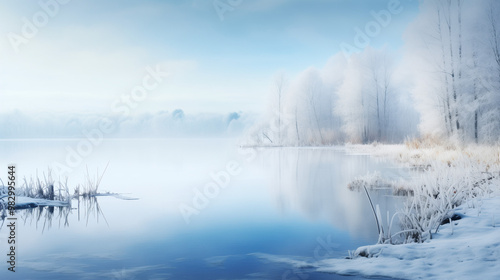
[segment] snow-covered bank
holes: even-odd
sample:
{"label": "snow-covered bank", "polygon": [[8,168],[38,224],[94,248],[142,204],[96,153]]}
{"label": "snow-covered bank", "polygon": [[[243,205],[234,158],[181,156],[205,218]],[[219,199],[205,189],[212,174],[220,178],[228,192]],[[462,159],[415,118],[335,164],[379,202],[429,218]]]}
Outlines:
{"label": "snow-covered bank", "polygon": [[[500,202],[500,146],[470,146],[460,147],[453,145],[435,145],[415,141],[400,145],[347,145],[347,150],[351,153],[361,153],[392,160],[418,171],[416,176],[406,183],[401,183],[411,196],[402,212],[406,218],[402,220],[404,229],[424,229],[419,233],[430,232],[423,240],[421,235],[413,241],[426,241],[423,243],[410,243],[399,245],[380,244],[358,248],[353,255],[354,259],[335,259],[325,260],[316,264],[319,271],[346,274],[359,274],[373,276],[383,276],[408,279],[500,279],[500,273]],[[458,214],[464,218],[441,226],[442,217],[449,217],[453,214]],[[414,219],[407,225],[409,219]]]}
{"label": "snow-covered bank", "polygon": [[365,154],[381,158],[391,159],[397,162],[411,167],[415,167],[425,169],[434,162],[440,162],[450,164],[457,161],[464,160],[468,160],[491,167],[500,167],[500,145],[491,146],[487,145],[468,145],[463,147],[453,144],[433,143],[416,141],[408,141],[404,144],[385,145],[385,144],[360,145],[356,144],[345,144],[346,151],[352,154]]}
{"label": "snow-covered bank", "polygon": [[[22,209],[47,206],[62,207],[69,206],[71,205],[70,201],[48,200],[49,199],[34,198],[22,196],[17,196],[16,199],[16,204],[15,208],[18,209]],[[5,198],[8,196],[0,196],[0,210],[3,209],[3,204],[6,204],[7,199]]]}
{"label": "snow-covered bank", "polygon": [[495,197],[482,200],[482,206],[472,209],[466,206],[460,206],[456,210],[464,218],[441,226],[439,232],[432,237],[434,238],[423,243],[411,243],[399,245],[382,244],[360,247],[357,251],[369,252],[371,257],[358,257],[354,259],[327,259],[315,261],[310,258],[302,258],[290,256],[281,256],[266,254],[253,254],[260,258],[271,262],[284,263],[298,269],[307,269],[302,272],[306,275],[308,269],[320,272],[347,275],[362,275],[368,277],[387,277],[399,279],[500,279],[500,197]]}
{"label": "snow-covered bank", "polygon": [[[129,197],[124,194],[118,193],[102,192],[98,192],[99,185],[103,175],[92,178],[88,174],[86,184],[76,186],[71,195],[67,185],[67,181],[63,183],[62,181],[56,183],[52,178],[50,168],[46,176],[44,173],[44,180],[34,179],[32,176],[29,180],[25,179],[23,184],[15,190],[15,209],[25,209],[39,207],[71,207],[71,199],[87,199],[94,198],[98,196],[110,196],[124,200],[135,200],[138,198]],[[8,187],[4,185],[0,185],[0,210],[5,215],[5,211],[8,207],[11,196]]]}
{"label": "snow-covered bank", "polygon": [[[400,181],[391,181],[376,173],[354,178],[349,187],[353,190],[384,187],[403,188],[408,199],[394,221],[400,220],[402,230],[411,230],[396,237],[401,237],[404,244],[394,245],[388,243],[399,243],[386,240],[379,244],[360,247],[352,253],[345,252],[346,259],[341,258],[318,260],[297,257],[262,255],[260,257],[273,262],[287,263],[293,267],[337,274],[392,277],[398,279],[500,279],[500,148],[496,146],[477,146],[433,145],[414,142],[403,145],[346,145],[347,152],[351,154],[366,154],[384,160],[394,161],[402,166],[412,168],[411,176]],[[462,218],[445,224],[440,224],[455,214]]]}
{"label": "snow-covered bank", "polygon": [[462,147],[451,144],[446,144],[415,140],[406,142],[405,145],[347,145],[346,149],[350,153],[358,154],[360,153],[375,156],[384,160],[392,160],[401,165],[410,168],[412,174],[409,178],[392,181],[369,174],[363,177],[355,178],[349,185],[349,189],[359,189],[360,187],[375,188],[382,184],[393,188],[393,193],[400,195],[409,195],[404,207],[398,211],[401,229],[405,232],[394,237],[403,237],[403,243],[410,242],[420,242],[432,237],[433,232],[438,230],[442,222],[453,216],[456,207],[466,203],[473,206],[483,198],[488,197],[494,192],[498,190],[500,185],[500,151],[498,146],[466,146]]}
{"label": "snow-covered bank", "polygon": [[358,248],[358,251],[369,251],[373,258],[358,257],[354,259],[332,259],[324,260],[314,264],[318,271],[342,274],[360,274],[368,276],[383,276],[407,279],[500,279],[500,196],[492,198],[484,199],[480,207],[472,209],[464,205],[457,208],[456,212],[463,215],[463,219],[441,226],[437,234],[433,235],[433,239],[423,243],[414,243],[399,245],[392,245],[382,244]]}

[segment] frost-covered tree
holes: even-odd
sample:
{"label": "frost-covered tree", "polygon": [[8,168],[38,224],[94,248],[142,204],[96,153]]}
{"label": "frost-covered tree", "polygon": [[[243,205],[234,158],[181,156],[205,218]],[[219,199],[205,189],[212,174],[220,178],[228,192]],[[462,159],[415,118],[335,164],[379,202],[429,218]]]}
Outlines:
{"label": "frost-covered tree", "polygon": [[341,131],[341,121],[338,115],[334,114],[334,109],[338,98],[336,93],[344,76],[346,62],[343,55],[337,54],[330,59],[322,69],[311,67],[305,70],[296,77],[292,82],[290,87],[290,91],[285,102],[285,113],[288,117],[287,139],[292,143],[300,145],[316,145],[337,143],[343,140],[343,135]]}
{"label": "frost-covered tree", "polygon": [[311,67],[305,70],[292,80],[285,93],[280,95],[279,102],[274,102],[269,112],[280,112],[271,114],[269,123],[261,123],[253,129],[253,139],[260,144],[274,144],[281,137],[280,143],[284,145],[320,145],[337,143],[347,141],[359,143],[366,143],[374,141],[389,142],[401,141],[409,134],[413,134],[412,126],[402,120],[415,117],[411,113],[411,102],[404,102],[403,92],[397,90],[393,82],[393,58],[384,50],[376,50],[368,47],[362,53],[354,54],[347,60],[341,53],[333,56],[322,69]]}
{"label": "frost-covered tree", "polygon": [[[278,138],[286,145],[313,145],[334,143],[340,141],[367,143],[374,141],[397,142],[416,135],[416,122],[421,136],[443,139],[450,139],[457,142],[495,143],[500,141],[500,19],[500,1],[490,0],[465,1],[461,0],[422,0],[420,4],[420,10],[415,20],[407,28],[404,35],[405,45],[401,59],[383,50],[378,50],[368,47],[361,52],[353,54],[347,59],[340,55],[334,56],[323,69],[308,68],[291,81],[290,86],[285,95],[279,94],[278,111]],[[257,131],[272,141],[272,125],[262,125]]]}
{"label": "frost-covered tree", "polygon": [[337,98],[336,92],[344,75],[345,59],[343,55],[339,54],[332,57],[321,70],[311,66],[292,79],[288,80],[281,73],[274,78],[271,94],[269,110],[264,120],[255,126],[250,132],[252,144],[265,145],[299,145],[320,145],[336,143],[342,141],[343,136],[340,130],[341,120],[333,111]]}
{"label": "frost-covered tree", "polygon": [[485,6],[486,16],[482,17],[486,20],[486,27],[484,30],[486,40],[484,54],[479,60],[479,66],[487,71],[480,71],[481,75],[477,78],[478,82],[478,91],[482,92],[482,97],[480,107],[480,114],[478,121],[480,125],[478,133],[482,138],[481,142],[498,142],[500,139],[500,20],[497,18],[500,13],[500,1],[489,0]]}
{"label": "frost-covered tree", "polygon": [[398,102],[392,81],[393,64],[390,56],[383,50],[376,50],[371,48],[367,48],[361,53],[353,54],[350,58],[345,73],[345,77],[342,84],[337,92],[338,97],[338,101],[336,105],[335,112],[341,117],[344,131],[348,141],[359,143],[366,143],[374,141],[394,141],[397,135],[389,132],[393,132],[397,125],[395,121],[396,117]]}
{"label": "frost-covered tree", "polygon": [[499,117],[499,104],[498,68],[495,68],[499,45],[498,34],[498,1],[486,1],[439,0],[437,1],[421,1],[420,12],[415,21],[411,24],[406,33],[406,68],[411,69],[414,82],[413,92],[421,118],[420,129],[422,134],[462,142],[496,142],[500,134]]}
{"label": "frost-covered tree", "polygon": [[277,110],[276,112],[278,120],[277,128],[278,138],[278,144],[281,145],[282,143],[282,132],[281,134],[282,126],[282,103],[284,96],[286,88],[287,83],[287,79],[284,73],[280,73],[276,75],[274,83],[275,90],[276,96]]}

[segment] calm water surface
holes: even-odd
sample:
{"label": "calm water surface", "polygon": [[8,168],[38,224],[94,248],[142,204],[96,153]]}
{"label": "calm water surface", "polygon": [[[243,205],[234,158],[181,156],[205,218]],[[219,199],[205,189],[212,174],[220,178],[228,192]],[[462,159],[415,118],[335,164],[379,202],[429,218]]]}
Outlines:
{"label": "calm water surface", "polygon": [[[348,155],[340,148],[305,148],[239,149],[237,140],[228,139],[149,139],[133,140],[109,139],[95,147],[67,176],[70,189],[86,182],[85,176],[87,169],[91,176],[101,173],[110,162],[99,188],[101,192],[121,193],[138,200],[124,200],[113,197],[99,197],[95,200],[72,201],[72,209],[47,208],[18,211],[17,248],[17,273],[8,272],[6,264],[0,265],[0,279],[299,279],[365,279],[359,276],[344,276],[316,273],[308,266],[293,266],[291,260],[312,263],[323,258],[338,258],[347,256],[347,250],[377,242],[377,229],[365,193],[349,191],[346,186],[354,177],[378,170],[385,177],[396,178],[402,174],[401,170],[363,155]],[[7,164],[16,163],[19,177],[43,176],[54,162],[64,163],[68,153],[66,149],[77,147],[78,140],[1,141],[0,178],[6,180]],[[372,192],[372,199],[381,206],[382,213],[393,211],[397,204],[388,191]],[[4,260],[7,248],[7,232],[5,226],[0,229],[0,251]],[[55,180],[59,176],[54,169]],[[225,188],[216,187],[217,182]]]}

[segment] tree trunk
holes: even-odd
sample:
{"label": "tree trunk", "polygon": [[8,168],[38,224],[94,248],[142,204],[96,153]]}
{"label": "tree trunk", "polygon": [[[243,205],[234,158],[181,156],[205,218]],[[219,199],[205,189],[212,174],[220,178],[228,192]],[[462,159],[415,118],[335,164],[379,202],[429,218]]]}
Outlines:
{"label": "tree trunk", "polygon": [[477,104],[478,96],[478,88],[477,59],[477,54],[474,50],[473,57],[473,67],[475,74],[473,86],[474,96],[475,109],[474,116],[474,138],[476,143],[480,142],[479,141],[478,134],[478,118],[479,104]]}
{"label": "tree trunk", "polygon": [[479,142],[478,135],[478,113],[476,108],[474,119],[475,136],[475,142],[477,143]]}
{"label": "tree trunk", "polygon": [[[376,96],[376,100],[377,118],[377,140],[381,141],[380,140],[381,136],[381,122],[380,115],[379,96],[379,91],[378,78],[375,78]],[[376,76],[376,73],[375,74]]]}
{"label": "tree trunk", "polygon": [[383,104],[384,108],[383,109],[384,131],[383,136],[384,140],[387,140],[387,128],[389,127],[386,113],[387,105],[387,99],[389,87],[389,78],[387,73],[387,69],[385,69],[384,78],[384,100]]}
{"label": "tree trunk", "polygon": [[449,131],[448,128],[448,124],[447,126],[445,122],[445,126],[447,129],[448,135],[452,135],[453,133],[452,117],[451,113],[450,102],[450,85],[447,70],[446,55],[444,45],[444,41],[442,32],[441,17],[441,13],[439,8],[437,12],[438,16],[438,34],[440,39],[441,45],[442,58],[443,70],[445,81],[445,115],[448,119],[447,123],[449,124]]}
{"label": "tree trunk", "polygon": [[297,145],[300,145],[300,139],[298,125],[298,105],[296,105],[295,108],[295,124],[297,140]]}
{"label": "tree trunk", "polygon": [[456,83],[455,70],[454,61],[453,40],[452,41],[453,36],[451,18],[451,0],[448,0],[448,16],[447,20],[449,48],[450,58],[450,66],[452,83],[453,103],[453,108],[455,116],[455,120],[457,133],[458,135],[460,127],[458,116],[457,92]]}
{"label": "tree trunk", "polygon": [[[458,60],[459,58],[458,64],[459,62],[458,69],[458,82],[459,88],[462,88],[462,36],[462,0],[457,0],[458,18],[458,27],[459,29],[458,34],[459,38],[458,43],[459,44],[458,49],[459,54]],[[456,118],[457,132],[460,128],[460,125],[458,115],[458,109],[457,107],[456,114]],[[458,107],[458,104],[455,105]]]}

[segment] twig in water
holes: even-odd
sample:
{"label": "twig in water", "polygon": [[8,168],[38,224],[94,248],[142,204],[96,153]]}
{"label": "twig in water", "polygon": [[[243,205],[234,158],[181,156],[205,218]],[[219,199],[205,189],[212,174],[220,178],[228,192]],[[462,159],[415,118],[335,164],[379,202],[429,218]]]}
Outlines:
{"label": "twig in water", "polygon": [[366,194],[369,200],[373,213],[374,214],[377,225],[379,236],[379,244],[380,242],[380,237],[383,233],[383,231],[380,225],[379,219],[378,218],[377,213],[374,207],[370,196],[367,190],[366,186],[363,186]]}

